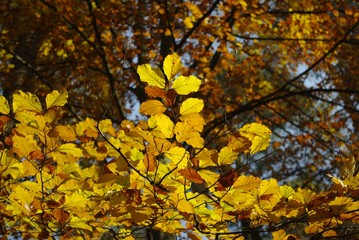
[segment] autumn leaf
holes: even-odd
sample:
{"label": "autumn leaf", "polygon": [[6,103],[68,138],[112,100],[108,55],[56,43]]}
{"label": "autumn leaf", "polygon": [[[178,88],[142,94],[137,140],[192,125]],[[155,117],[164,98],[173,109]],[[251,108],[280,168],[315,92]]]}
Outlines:
{"label": "autumn leaf", "polygon": [[172,87],[178,94],[182,95],[186,95],[192,92],[197,92],[201,84],[201,80],[194,76],[179,76],[179,77],[175,79],[172,85]]}
{"label": "autumn leaf", "polygon": [[37,96],[33,94],[29,93],[26,93],[20,90],[13,95],[13,109],[14,113],[17,113],[21,111],[32,111],[40,113],[42,112],[42,106]]}
{"label": "autumn leaf", "polygon": [[[211,166],[217,166],[217,164],[218,152],[214,150],[210,150],[206,148],[203,148],[197,155],[198,160],[199,158],[199,167],[203,168]],[[214,160],[211,158],[216,158],[216,161],[212,161]]]}
{"label": "autumn leaf", "polygon": [[184,101],[183,102],[180,107],[180,114],[183,115],[194,113],[198,113],[202,110],[204,106],[204,102],[202,99],[194,98],[189,98]]}
{"label": "autumn leaf", "polygon": [[61,139],[68,142],[77,140],[76,139],[76,134],[75,130],[71,127],[66,125],[59,125],[54,128],[54,131],[57,131]]}
{"label": "autumn leaf", "polygon": [[243,176],[239,176],[235,182],[233,184],[233,188],[239,189],[243,191],[250,191],[259,187],[261,180],[257,177],[253,176],[249,176],[241,175]]}
{"label": "autumn leaf", "polygon": [[3,114],[8,115],[10,111],[10,109],[9,104],[7,100],[4,96],[0,96],[0,113]]}
{"label": "autumn leaf", "polygon": [[182,67],[181,60],[179,56],[175,52],[171,54],[166,56],[166,57],[163,64],[163,68],[164,72],[167,77],[168,80],[171,80],[178,74]]}
{"label": "autumn leaf", "polygon": [[30,158],[30,153],[39,149],[36,142],[33,138],[27,138],[16,135],[14,135],[12,139],[13,143],[13,151],[18,154],[20,158],[24,157],[26,158]]}
{"label": "autumn leaf", "polygon": [[56,209],[54,209],[53,213],[54,217],[58,222],[63,223],[67,222],[67,221],[70,217],[70,213],[68,211],[58,208]]}
{"label": "autumn leaf", "polygon": [[79,157],[83,156],[83,154],[82,150],[75,145],[76,144],[70,143],[66,143],[61,145],[57,148],[57,151],[63,153],[70,154],[75,157]]}
{"label": "autumn leaf", "polygon": [[192,204],[186,200],[182,192],[182,194],[175,192],[177,193],[171,193],[170,196],[170,200],[173,206],[177,208],[179,212],[187,213],[192,214],[194,213],[194,208]]}
{"label": "autumn leaf", "polygon": [[151,97],[156,98],[158,97],[165,98],[166,94],[166,91],[165,90],[160,88],[156,86],[146,86],[145,89],[146,94]]}
{"label": "autumn leaf", "polygon": [[260,182],[259,191],[259,196],[267,195],[271,194],[275,194],[279,192],[279,187],[277,182],[278,181],[274,179],[270,179],[268,180],[263,180]]}
{"label": "autumn leaf", "polygon": [[266,149],[268,146],[270,141],[271,131],[269,128],[261,124],[255,123],[250,123],[252,124],[247,124],[240,128],[239,131],[240,135],[241,135],[249,139],[252,143],[250,150],[250,154],[253,154]]}
{"label": "autumn leaf", "polygon": [[234,151],[239,153],[244,152],[250,148],[252,144],[252,143],[247,137],[243,136],[238,133],[234,133],[234,134],[229,135],[228,140],[228,147],[229,147]]}
{"label": "autumn leaf", "polygon": [[231,148],[227,147],[225,147],[221,149],[219,153],[218,162],[219,165],[224,165],[231,164],[238,158],[238,154],[237,152],[233,152]]}
{"label": "autumn leaf", "polygon": [[144,102],[143,102],[140,107],[139,112],[143,114],[150,115],[154,115],[163,113],[166,109],[166,108],[160,101],[156,100],[148,100]]}
{"label": "autumn leaf", "polygon": [[165,152],[165,156],[171,160],[178,168],[179,169],[183,169],[187,168],[188,164],[190,164],[189,159],[189,154],[184,148],[180,147],[172,147],[172,148]]}
{"label": "autumn leaf", "polygon": [[153,116],[151,116],[148,120],[148,125],[156,134],[156,132],[165,137],[166,138],[172,138],[173,136],[173,131],[174,125],[170,118],[166,115],[162,114],[157,114]]}
{"label": "autumn leaf", "polygon": [[183,22],[184,26],[189,29],[192,28],[193,28],[193,23],[195,20],[196,19],[192,16],[188,16],[190,17],[186,17]]}
{"label": "autumn leaf", "polygon": [[181,115],[180,118],[182,121],[183,122],[190,125],[193,129],[199,132],[201,132],[206,124],[206,123],[202,115],[198,113],[191,113],[189,114]]}
{"label": "autumn leaf", "polygon": [[139,65],[137,69],[137,73],[138,73],[142,82],[146,82],[147,83],[151,86],[155,86],[161,88],[162,90],[165,86],[165,79],[161,70],[157,68],[153,68],[148,64],[142,64],[144,65]]}
{"label": "autumn leaf", "polygon": [[93,228],[87,224],[87,219],[85,218],[82,219],[82,218],[75,217],[73,216],[70,221],[68,225],[73,228],[77,229],[86,230],[92,232],[93,230]]}
{"label": "autumn leaf", "polygon": [[183,122],[178,122],[175,127],[174,130],[176,136],[176,140],[179,142],[188,142],[186,143],[196,148],[200,148],[203,147],[204,143],[204,140],[200,135],[190,124]]}
{"label": "autumn leaf", "polygon": [[204,182],[204,181],[195,169],[191,168],[185,168],[187,169],[183,169],[179,170],[179,173],[186,178],[186,179],[195,183],[199,183],[199,184]]}
{"label": "autumn leaf", "polygon": [[68,92],[65,90],[64,90],[60,92],[59,93],[56,89],[49,94],[47,95],[45,101],[46,99],[46,108],[48,109],[52,107],[59,107],[64,106],[67,102],[68,96]]}

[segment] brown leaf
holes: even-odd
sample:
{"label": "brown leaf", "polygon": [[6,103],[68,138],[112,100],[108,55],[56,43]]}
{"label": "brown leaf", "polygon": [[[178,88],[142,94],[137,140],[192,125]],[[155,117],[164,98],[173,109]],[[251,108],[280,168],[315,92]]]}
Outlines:
{"label": "brown leaf", "polygon": [[58,222],[62,223],[65,223],[69,218],[70,217],[70,213],[68,211],[58,208],[54,210],[53,211],[52,213],[54,217]]}
{"label": "brown leaf", "polygon": [[159,97],[164,98],[166,96],[166,92],[165,90],[155,86],[146,86],[145,89],[146,94],[151,97],[155,98]]}
{"label": "brown leaf", "polygon": [[195,169],[191,168],[189,169],[183,169],[179,170],[179,173],[183,176],[188,180],[195,183],[200,183],[198,184],[205,182],[197,172]]}

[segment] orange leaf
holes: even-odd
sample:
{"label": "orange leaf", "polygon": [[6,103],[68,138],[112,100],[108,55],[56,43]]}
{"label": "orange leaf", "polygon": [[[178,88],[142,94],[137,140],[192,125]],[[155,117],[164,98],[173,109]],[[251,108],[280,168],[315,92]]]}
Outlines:
{"label": "orange leaf", "polygon": [[166,94],[166,91],[165,90],[160,88],[156,86],[146,86],[145,89],[146,94],[151,97],[155,98],[159,97],[164,98]]}
{"label": "orange leaf", "polygon": [[70,213],[67,211],[62,209],[56,208],[58,209],[53,210],[52,215],[53,213],[54,218],[59,222],[61,223],[65,223],[69,218],[70,217]]}
{"label": "orange leaf", "polygon": [[186,179],[195,183],[203,183],[204,181],[200,175],[199,175],[195,169],[191,168],[187,169],[183,169],[179,170],[179,173],[186,178]]}

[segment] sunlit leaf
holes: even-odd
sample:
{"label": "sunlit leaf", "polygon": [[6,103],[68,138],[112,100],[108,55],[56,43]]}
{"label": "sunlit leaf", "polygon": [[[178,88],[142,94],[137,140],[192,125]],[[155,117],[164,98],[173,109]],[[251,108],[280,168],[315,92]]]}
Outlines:
{"label": "sunlit leaf", "polygon": [[46,108],[49,109],[49,108],[58,106],[59,107],[64,106],[67,102],[68,96],[68,92],[65,90],[64,90],[60,92],[59,93],[56,89],[46,96]]}
{"label": "sunlit leaf", "polygon": [[198,113],[191,113],[189,114],[181,115],[180,118],[184,123],[191,125],[192,128],[197,131],[200,132],[202,131],[206,123],[202,115]]}
{"label": "sunlit leaf", "polygon": [[162,72],[157,68],[158,69],[153,68],[148,64],[142,64],[144,65],[139,65],[137,69],[137,73],[138,73],[142,82],[146,82],[147,83],[151,86],[156,86],[163,89],[165,86],[165,79]]}
{"label": "sunlit leaf", "polygon": [[81,219],[77,217],[71,217],[71,219],[69,223],[68,223],[70,227],[77,229],[86,230],[92,232],[93,230],[91,226],[87,224],[87,219]]}
{"label": "sunlit leaf", "polygon": [[146,86],[145,89],[146,94],[151,97],[155,98],[159,97],[164,98],[166,96],[166,92],[165,90],[160,88],[156,86]]}
{"label": "sunlit leaf", "polygon": [[195,183],[203,183],[204,181],[195,169],[191,168],[179,170],[179,173],[183,176],[188,180]]}
{"label": "sunlit leaf", "polygon": [[[198,153],[197,157],[199,160],[199,167],[203,168],[211,166],[217,166],[218,152],[214,150],[210,150],[206,148],[203,148],[199,154]],[[216,158],[216,162],[213,161],[213,158]]]}
{"label": "sunlit leaf", "polygon": [[13,95],[13,109],[14,113],[17,113],[21,111],[32,111],[40,113],[42,112],[42,106],[37,96],[33,94],[29,93],[26,93],[20,90]]}
{"label": "sunlit leaf", "polygon": [[150,117],[148,121],[148,125],[155,133],[156,131],[158,132],[164,136],[166,138],[172,138],[173,136],[173,131],[174,125],[170,118],[166,115],[162,114],[157,114],[155,115]]}
{"label": "sunlit leaf", "polygon": [[182,95],[186,95],[192,92],[197,92],[201,84],[201,80],[194,76],[179,76],[179,77],[175,79],[172,85],[172,87],[178,94]]}
{"label": "sunlit leaf", "polygon": [[70,143],[65,143],[67,144],[63,144],[57,148],[57,151],[64,153],[70,154],[75,157],[79,157],[83,156],[83,154],[82,150],[75,145],[76,144]]}
{"label": "sunlit leaf", "polygon": [[167,110],[166,109],[166,108],[160,101],[156,100],[148,100],[144,102],[143,102],[140,107],[139,112],[143,114],[150,115],[154,115],[162,113]]}
{"label": "sunlit leaf", "polygon": [[233,152],[231,148],[227,147],[225,147],[221,149],[219,153],[218,162],[219,165],[224,165],[231,164],[238,158],[238,154],[237,152]]}
{"label": "sunlit leaf", "polygon": [[9,104],[7,100],[4,96],[0,96],[0,113],[3,114],[8,115],[10,111],[10,109]]}
{"label": "sunlit leaf", "polygon": [[30,153],[39,149],[36,142],[33,138],[28,137],[28,138],[21,137],[17,135],[14,135],[12,139],[13,143],[13,151],[18,154],[20,158],[24,157],[26,158],[30,158]]}
{"label": "sunlit leaf", "polygon": [[204,140],[200,135],[190,124],[181,122],[178,122],[175,127],[174,131],[176,135],[176,140],[179,142],[188,142],[186,143],[196,148],[200,148],[203,147],[204,143]]}
{"label": "sunlit leaf", "polygon": [[173,54],[167,55],[164,61],[163,66],[164,73],[166,74],[168,80],[171,80],[178,74],[182,67],[181,60],[179,56],[174,52]]}
{"label": "sunlit leaf", "polygon": [[204,102],[202,99],[194,98],[187,98],[181,105],[180,110],[180,114],[183,115],[194,113],[198,113],[202,110],[204,106]]}
{"label": "sunlit leaf", "polygon": [[177,208],[179,212],[188,213],[193,214],[194,212],[194,208],[192,204],[186,200],[183,194],[175,193],[171,193],[170,196],[170,200],[173,206]]}
{"label": "sunlit leaf", "polygon": [[184,148],[180,147],[172,147],[172,148],[165,152],[165,156],[171,160],[179,169],[186,169],[189,163],[189,154]]}
{"label": "sunlit leaf", "polygon": [[270,179],[268,180],[263,180],[260,182],[259,191],[259,196],[267,195],[271,194],[275,194],[279,192],[279,187],[276,179]]}
{"label": "sunlit leaf", "polygon": [[57,131],[61,139],[68,142],[77,140],[76,139],[76,134],[75,130],[71,127],[66,125],[59,125],[54,128],[55,131]]}
{"label": "sunlit leaf", "polygon": [[258,177],[250,176],[252,175],[248,176],[242,175],[243,176],[239,176],[235,182],[233,184],[233,188],[237,188],[244,191],[250,191],[260,186],[261,181]]}
{"label": "sunlit leaf", "polygon": [[245,125],[241,128],[239,130],[240,135],[241,135],[249,139],[252,143],[250,150],[250,154],[253,154],[266,149],[269,145],[271,133],[271,130],[267,127],[261,124],[255,123],[250,123],[252,124],[247,124]]}
{"label": "sunlit leaf", "polygon": [[281,186],[279,187],[280,189],[280,193],[283,197],[288,198],[292,199],[290,198],[294,195],[295,191],[291,188],[293,187],[287,186]]}

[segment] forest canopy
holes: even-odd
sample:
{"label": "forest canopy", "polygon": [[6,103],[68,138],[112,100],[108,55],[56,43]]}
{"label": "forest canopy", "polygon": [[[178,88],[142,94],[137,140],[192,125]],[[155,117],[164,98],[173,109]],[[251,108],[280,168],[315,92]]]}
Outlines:
{"label": "forest canopy", "polygon": [[356,1],[336,0],[282,1],[252,0],[177,1],[115,0],[3,0],[0,9],[0,237],[26,239],[300,239],[354,239],[359,233],[359,153],[359,6]]}

